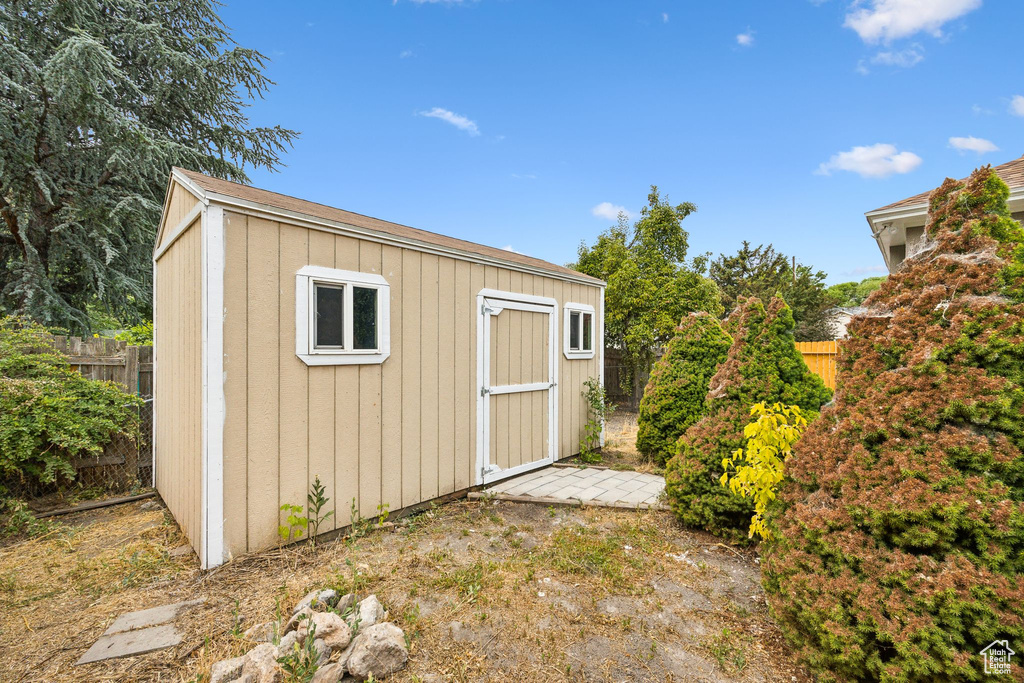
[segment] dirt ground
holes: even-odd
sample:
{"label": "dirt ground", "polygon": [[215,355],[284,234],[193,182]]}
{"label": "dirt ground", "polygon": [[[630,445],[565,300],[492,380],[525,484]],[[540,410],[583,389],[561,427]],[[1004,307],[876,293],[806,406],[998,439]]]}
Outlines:
{"label": "dirt ground", "polygon": [[[328,540],[313,554],[305,544],[250,556],[204,574],[193,555],[172,553],[183,544],[178,527],[163,509],[134,503],[62,518],[63,524],[44,536],[0,547],[0,680],[204,681],[214,660],[243,653],[249,646],[240,635],[249,626],[288,612],[297,599],[315,586],[378,595],[410,641],[410,666],[391,680],[417,682],[430,673],[449,681],[807,681],[811,678],[796,664],[767,613],[754,554],[720,544],[716,538],[681,530],[668,513],[602,509],[558,508],[486,500],[449,503],[398,521],[392,528],[367,528],[361,538]],[[78,666],[73,664],[120,613],[196,598],[208,601],[178,621],[186,639],[176,648],[131,658]]]}
{"label": "dirt ground", "polygon": [[[659,474],[663,471],[651,463],[636,449],[635,445],[638,429],[637,412],[629,410],[628,406],[619,405],[607,419],[605,427],[605,444],[600,453],[600,460],[589,464],[623,470],[632,470]],[[579,464],[579,457],[566,461]]]}

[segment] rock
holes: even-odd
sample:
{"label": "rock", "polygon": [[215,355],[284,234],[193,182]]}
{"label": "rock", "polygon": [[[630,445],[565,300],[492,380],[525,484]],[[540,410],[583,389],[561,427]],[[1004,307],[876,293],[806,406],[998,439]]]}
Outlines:
{"label": "rock", "polygon": [[339,662],[334,662],[318,668],[310,683],[337,683],[342,680],[345,674],[345,665]]}
{"label": "rock", "polygon": [[296,629],[301,621],[304,621],[304,617],[310,617],[314,613],[312,608],[307,605],[296,611],[286,625],[283,633],[286,634]]}
{"label": "rock", "polygon": [[364,680],[371,676],[375,679],[383,678],[404,668],[408,659],[403,630],[391,623],[379,623],[360,630],[359,634],[353,642],[353,647],[345,668],[355,677]]}
{"label": "rock", "polygon": [[309,620],[304,621],[300,624],[295,632],[300,639],[305,637],[308,632],[310,622],[315,626],[315,637],[324,641],[329,648],[340,650],[345,649],[352,640],[352,631],[349,625],[338,615],[332,612],[313,613]]}
{"label": "rock", "polygon": [[252,626],[243,633],[244,638],[250,641],[258,643],[273,642],[276,638],[279,631],[279,623],[271,621]]}
{"label": "rock", "polygon": [[243,665],[243,675],[251,675],[257,683],[283,683],[283,673],[277,661],[278,648],[271,643],[262,643],[245,655],[245,661]]}
{"label": "rock", "polygon": [[386,617],[387,613],[383,606],[375,595],[371,595],[358,603],[358,610],[348,618],[348,622],[354,632],[359,633],[365,628],[375,625],[383,621]]}
{"label": "rock", "polygon": [[293,614],[298,612],[306,607],[316,608],[321,607],[329,607],[334,606],[338,599],[338,594],[334,589],[313,590],[298,602],[293,610]]}
{"label": "rock", "polygon": [[324,664],[329,660],[331,653],[331,649],[322,639],[316,638],[313,643],[313,649],[317,656],[316,661],[318,665]]}
{"label": "rock", "polygon": [[292,631],[281,638],[278,648],[278,657],[284,656],[292,652],[295,644],[299,643],[299,636],[297,631]]}
{"label": "rock", "polygon": [[152,501],[147,501],[141,504],[140,509],[148,511],[153,510],[157,510],[162,509],[162,505],[159,502],[150,500]]}
{"label": "rock", "polygon": [[243,666],[246,660],[246,656],[245,655],[234,658],[223,660],[214,663],[211,668],[210,675],[210,683],[226,683],[234,681],[242,675]]}
{"label": "rock", "polygon": [[356,597],[354,593],[348,593],[340,598],[336,604],[334,609],[340,614],[344,616],[346,612],[353,608],[356,604]]}

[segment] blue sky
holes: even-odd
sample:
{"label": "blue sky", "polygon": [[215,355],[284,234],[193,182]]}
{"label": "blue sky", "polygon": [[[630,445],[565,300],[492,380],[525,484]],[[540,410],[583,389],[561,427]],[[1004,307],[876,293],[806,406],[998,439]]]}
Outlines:
{"label": "blue sky", "polygon": [[767,243],[829,273],[829,283],[858,279],[885,271],[862,213],[938,185],[946,175],[961,177],[981,163],[999,164],[1024,154],[1024,63],[1018,51],[1024,4],[1008,0],[766,0],[588,2],[564,0],[403,0],[287,3],[252,1],[226,3],[221,14],[239,43],[266,53],[275,88],[249,111],[254,123],[283,125],[303,133],[279,173],[253,172],[253,184],[310,200],[563,263],[574,260],[578,244],[613,224],[614,206],[636,213],[654,183],[674,201],[693,201],[700,209],[686,221],[692,253],[736,251],[742,240]]}

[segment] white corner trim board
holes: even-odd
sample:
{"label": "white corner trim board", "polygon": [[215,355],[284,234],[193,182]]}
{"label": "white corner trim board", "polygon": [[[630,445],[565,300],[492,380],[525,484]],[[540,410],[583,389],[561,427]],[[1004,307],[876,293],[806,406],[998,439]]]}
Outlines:
{"label": "white corner trim board", "polygon": [[225,402],[224,379],[224,303],[225,237],[223,209],[217,206],[205,207],[202,216],[202,404],[202,486],[201,490],[202,530],[201,564],[204,569],[220,566],[225,560],[224,547],[224,488],[223,475]]}
{"label": "white corner trim board", "polygon": [[[296,272],[295,304],[296,316],[296,355],[308,366],[382,364],[390,355],[390,287],[386,279],[377,274],[343,270],[309,265]],[[344,307],[343,333],[346,341],[341,348],[316,348],[313,343],[315,320],[314,292],[316,284],[338,285],[343,287]],[[351,323],[353,306],[353,286],[377,289],[377,350],[353,349],[353,327]]]}
{"label": "white corner trim board", "polygon": [[[596,321],[597,317],[593,306],[584,303],[568,302],[563,305],[563,353],[566,358],[571,360],[582,359],[592,359],[595,355],[595,346],[598,340],[596,333]],[[579,313],[580,327],[578,337],[579,348],[574,349],[570,347],[572,330],[571,319],[572,313]],[[583,322],[584,318],[583,314],[590,314],[590,349],[583,349]]]}

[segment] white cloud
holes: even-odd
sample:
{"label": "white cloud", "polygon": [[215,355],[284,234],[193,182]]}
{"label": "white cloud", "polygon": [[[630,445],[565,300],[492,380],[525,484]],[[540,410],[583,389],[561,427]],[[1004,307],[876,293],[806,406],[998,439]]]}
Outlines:
{"label": "white cloud", "polygon": [[480,132],[476,123],[470,119],[466,117],[443,108],[435,107],[428,111],[419,112],[418,116],[440,119],[466,132],[471,136],[479,136]]}
{"label": "white cloud", "polygon": [[866,43],[888,42],[924,31],[936,36],[941,36],[943,25],[980,7],[983,0],[855,0],[845,19],[844,26],[853,29]]}
{"label": "white cloud", "polygon": [[609,220],[617,220],[620,213],[628,216],[632,215],[622,206],[613,204],[609,202],[602,202],[592,208],[591,213],[596,217]]}
{"label": "white cloud", "polygon": [[408,58],[414,56],[414,52],[410,49],[405,49],[407,50],[403,50],[399,53],[399,57],[403,59]]}
{"label": "white cloud", "polygon": [[1024,117],[1024,96],[1020,95],[1016,95],[1011,99],[1010,106],[1010,112],[1015,115]]}
{"label": "white cloud", "polygon": [[855,68],[856,73],[867,76],[870,72],[870,70],[867,66],[866,61],[862,59],[858,61],[858,62]]}
{"label": "white cloud", "polygon": [[501,248],[502,250],[518,254],[525,255],[524,253],[517,250],[510,244],[502,247]]}
{"label": "white cloud", "polygon": [[856,267],[851,270],[840,273],[843,275],[852,276],[865,275],[873,273],[887,273],[888,270],[884,264],[877,264],[876,265],[866,266],[860,266]]}
{"label": "white cloud", "polygon": [[965,137],[949,137],[949,143],[950,147],[963,152],[969,151],[981,154],[998,151],[999,149],[995,144],[988,140],[971,136]]}
{"label": "white cloud", "polygon": [[923,48],[916,44],[908,48],[897,51],[883,51],[876,54],[871,58],[871,63],[875,65],[892,66],[903,68],[910,68],[924,60]]}
{"label": "white cloud", "polygon": [[829,161],[822,163],[814,173],[821,175],[830,175],[832,171],[847,171],[856,173],[864,177],[881,178],[896,174],[910,173],[922,163],[922,159],[914,153],[906,151],[899,152],[894,145],[882,143],[869,146],[857,146],[848,151],[841,152],[832,156]]}
{"label": "white cloud", "polygon": [[669,22],[669,14],[667,13],[662,13],[661,17],[664,24]]}
{"label": "white cloud", "polygon": [[746,32],[738,34],[736,37],[736,43],[742,47],[751,47],[754,43],[754,31],[749,28]]}
{"label": "white cloud", "polygon": [[989,109],[985,108],[977,104],[973,104],[971,110],[976,115],[991,115],[994,113]]}

